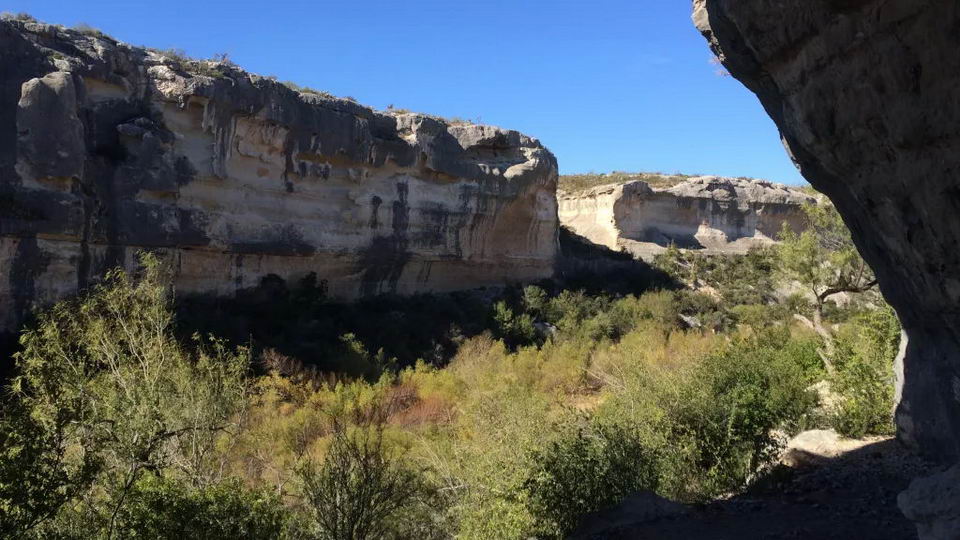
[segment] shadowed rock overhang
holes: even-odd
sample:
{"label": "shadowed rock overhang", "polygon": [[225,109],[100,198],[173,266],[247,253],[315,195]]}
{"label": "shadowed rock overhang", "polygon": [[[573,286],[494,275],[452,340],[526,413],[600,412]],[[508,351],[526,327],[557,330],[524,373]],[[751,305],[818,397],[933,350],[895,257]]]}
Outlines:
{"label": "shadowed rock overhang", "polygon": [[876,272],[883,294],[898,312],[908,338],[899,368],[902,397],[896,415],[900,439],[944,462],[960,458],[960,53],[960,4],[953,0],[915,1],[855,0],[786,0],[780,1],[694,0],[694,21],[730,73],[757,94],[766,111],[779,127],[786,148],[810,184],[830,197],[848,225],[863,256]]}

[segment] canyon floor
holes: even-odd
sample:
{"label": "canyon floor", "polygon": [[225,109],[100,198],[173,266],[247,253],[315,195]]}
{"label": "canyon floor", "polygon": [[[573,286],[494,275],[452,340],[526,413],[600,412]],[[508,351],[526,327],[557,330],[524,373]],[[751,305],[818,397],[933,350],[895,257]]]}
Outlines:
{"label": "canyon floor", "polygon": [[796,539],[894,540],[916,538],[916,530],[897,508],[897,494],[907,488],[912,478],[934,473],[935,467],[905,450],[894,439],[884,439],[831,459],[812,459],[802,465],[792,467],[782,466],[748,492],[730,499],[695,507],[679,517],[654,521],[588,537],[599,539],[634,539],[638,540],[683,539],[691,540]]}

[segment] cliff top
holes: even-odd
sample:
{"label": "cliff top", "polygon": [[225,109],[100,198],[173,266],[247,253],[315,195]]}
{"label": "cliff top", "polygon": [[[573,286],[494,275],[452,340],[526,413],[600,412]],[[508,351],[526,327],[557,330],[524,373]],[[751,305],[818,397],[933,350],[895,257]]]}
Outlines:
{"label": "cliff top", "polygon": [[[629,186],[631,192],[668,193],[678,197],[691,198],[703,198],[723,201],[735,199],[767,203],[794,204],[799,205],[816,202],[817,198],[806,189],[763,180],[742,177],[734,178],[709,175],[705,176],[665,175],[657,173],[640,173],[634,174],[615,173],[608,175],[588,175],[560,176],[560,197],[571,199],[594,196],[605,193],[621,187],[626,191]],[[589,185],[592,180],[595,184]]]}
{"label": "cliff top", "polygon": [[633,173],[627,172],[616,171],[609,173],[588,173],[559,176],[558,191],[569,193],[574,193],[602,186],[625,184],[636,181],[642,181],[655,188],[666,188],[674,186],[694,176],[691,175],[675,174],[668,174],[657,172],[637,172]]}
{"label": "cliff top", "polygon": [[717,200],[728,200],[737,199],[768,203],[794,204],[799,205],[816,202],[816,197],[809,195],[800,189],[781,184],[759,179],[722,177],[716,176],[701,176],[688,179],[669,188],[656,191],[666,191],[679,197],[706,198]]}
{"label": "cliff top", "polygon": [[116,39],[95,28],[83,24],[72,27],[44,23],[26,14],[2,13],[0,17],[0,33],[7,35],[10,30],[25,37],[46,54],[45,62],[47,70],[69,72],[86,77],[90,76],[121,86],[128,86],[136,71],[144,71],[153,84],[145,85],[162,95],[165,100],[183,102],[187,96],[218,97],[228,93],[244,102],[255,91],[265,103],[242,103],[244,107],[260,109],[264,106],[290,110],[295,103],[353,115],[366,120],[379,132],[388,125],[402,134],[413,126],[426,125],[431,132],[447,131],[466,149],[469,145],[543,147],[537,139],[517,132],[457,117],[449,118],[389,106],[385,111],[359,104],[353,97],[339,97],[327,92],[247,71],[222,54],[206,59],[192,58],[180,49],[159,49],[129,44]]}

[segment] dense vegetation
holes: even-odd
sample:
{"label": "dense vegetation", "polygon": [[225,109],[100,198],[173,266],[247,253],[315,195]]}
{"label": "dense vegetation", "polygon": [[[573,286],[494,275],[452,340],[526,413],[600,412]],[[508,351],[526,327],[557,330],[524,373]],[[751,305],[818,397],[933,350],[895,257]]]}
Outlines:
{"label": "dense vegetation", "polygon": [[[615,503],[638,490],[650,490],[680,501],[703,501],[744,488],[773,464],[785,437],[809,427],[832,426],[849,436],[890,431],[891,365],[900,335],[896,318],[873,292],[859,292],[841,307],[830,301],[820,306],[790,271],[803,235],[785,234],[783,247],[742,257],[705,258],[671,249],[657,264],[690,286],[626,294],[543,285],[485,294],[387,299],[381,304],[336,305],[324,300],[323,286],[314,282],[250,293],[278,297],[275,311],[257,312],[255,297],[223,308],[196,300],[178,316],[163,265],[148,254],[135,276],[117,271],[88,293],[43,312],[21,336],[15,377],[8,386],[0,426],[0,530],[11,537],[78,538],[553,538],[572,532],[583,515]],[[205,310],[232,339],[227,342],[201,331],[183,314]],[[235,338],[262,323],[274,346]],[[817,308],[832,345],[808,322]],[[829,400],[814,390],[831,386]]]}

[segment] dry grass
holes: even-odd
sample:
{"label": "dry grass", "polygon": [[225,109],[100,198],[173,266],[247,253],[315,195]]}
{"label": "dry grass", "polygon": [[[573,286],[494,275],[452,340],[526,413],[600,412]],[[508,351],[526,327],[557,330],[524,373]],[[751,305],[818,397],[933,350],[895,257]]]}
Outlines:
{"label": "dry grass", "polygon": [[639,180],[647,183],[656,188],[668,188],[676,185],[692,177],[692,175],[655,173],[631,173],[615,171],[616,172],[599,174],[591,173],[568,175],[562,175],[559,180],[558,190],[568,192],[575,192],[590,189],[601,185],[620,184]]}

